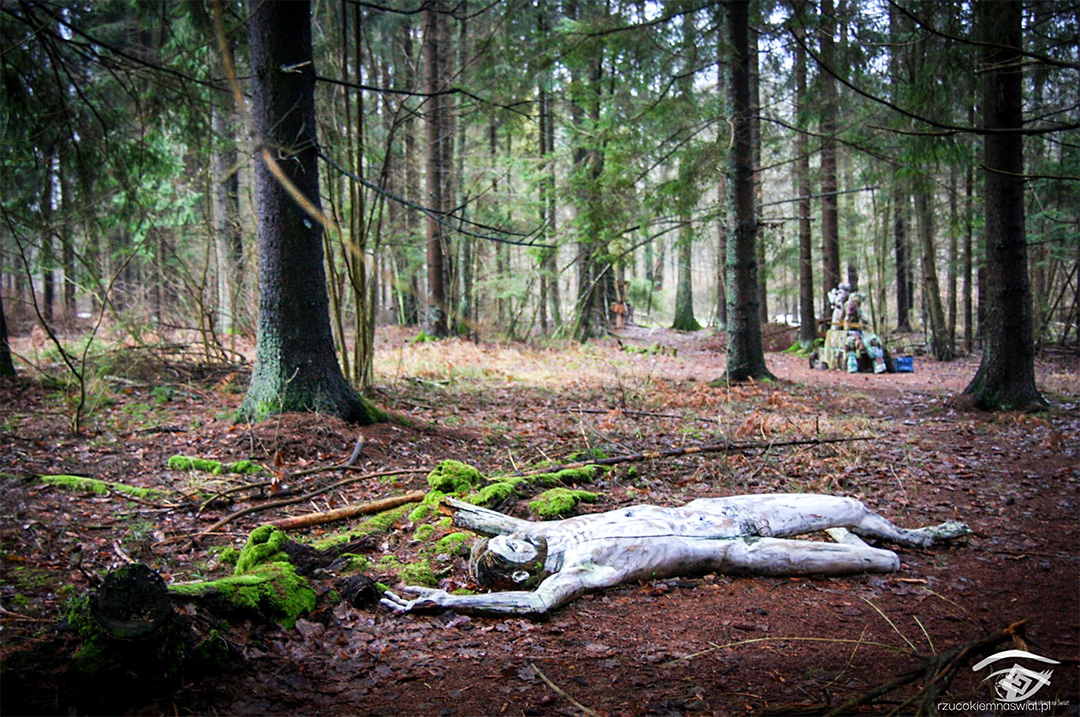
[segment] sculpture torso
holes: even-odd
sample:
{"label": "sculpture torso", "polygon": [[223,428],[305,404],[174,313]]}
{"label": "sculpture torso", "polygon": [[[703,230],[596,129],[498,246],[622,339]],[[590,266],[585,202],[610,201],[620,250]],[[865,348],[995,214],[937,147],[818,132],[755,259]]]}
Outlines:
{"label": "sculpture torso", "polygon": [[722,561],[724,552],[716,541],[770,535],[767,521],[734,501],[696,501],[680,508],[638,505],[599,514],[583,515],[559,521],[535,524],[525,533],[535,536],[543,536],[547,541],[546,573],[554,573],[573,568],[586,569],[603,567],[625,579],[683,574],[704,568],[703,559],[710,564]]}

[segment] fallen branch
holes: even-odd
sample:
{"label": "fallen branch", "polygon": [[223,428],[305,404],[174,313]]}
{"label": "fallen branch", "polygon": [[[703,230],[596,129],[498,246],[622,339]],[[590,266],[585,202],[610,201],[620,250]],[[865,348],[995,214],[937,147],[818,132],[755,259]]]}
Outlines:
{"label": "fallen branch", "polygon": [[527,473],[518,473],[513,475],[535,475],[583,468],[592,466],[601,467],[627,463],[715,452],[731,452],[793,446],[834,444],[877,439],[877,436],[855,436],[848,437],[795,439],[783,441],[763,442],[727,442],[716,444],[708,444],[646,452],[547,467]]}
{"label": "fallen branch", "polygon": [[312,513],[275,520],[266,524],[282,530],[296,529],[350,518],[385,511],[410,503],[419,502],[423,500],[426,494],[422,491],[414,491],[403,495],[385,498],[358,505],[348,506],[323,512]]}
{"label": "fallen branch", "polygon": [[431,469],[401,469],[397,470],[377,472],[346,478],[324,487],[295,497],[270,502],[248,507],[230,514],[215,523],[199,535],[212,534],[225,525],[243,516],[279,507],[283,507],[306,501],[312,498],[350,483],[373,478],[407,474],[424,473],[429,473]]}

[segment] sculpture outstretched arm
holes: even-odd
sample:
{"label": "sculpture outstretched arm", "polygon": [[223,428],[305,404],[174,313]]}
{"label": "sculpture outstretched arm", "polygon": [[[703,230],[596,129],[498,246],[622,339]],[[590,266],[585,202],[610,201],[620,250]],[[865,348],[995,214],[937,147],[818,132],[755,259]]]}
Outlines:
{"label": "sculpture outstretched arm", "polygon": [[455,526],[468,529],[475,533],[489,537],[500,535],[508,535],[527,528],[532,524],[528,521],[520,519],[486,508],[448,497],[443,499],[444,503],[454,509],[453,522]]}
{"label": "sculpture outstretched arm", "polygon": [[[459,613],[477,615],[497,615],[540,616],[568,602],[589,590],[617,584],[617,579],[612,570],[598,566],[587,568],[577,568],[558,573],[547,578],[533,591],[510,591],[471,595],[452,595],[442,590],[411,585],[403,590],[418,596],[410,600],[389,591],[385,592],[380,604],[400,613],[423,611],[453,610]],[[611,572],[610,583],[604,578]]]}

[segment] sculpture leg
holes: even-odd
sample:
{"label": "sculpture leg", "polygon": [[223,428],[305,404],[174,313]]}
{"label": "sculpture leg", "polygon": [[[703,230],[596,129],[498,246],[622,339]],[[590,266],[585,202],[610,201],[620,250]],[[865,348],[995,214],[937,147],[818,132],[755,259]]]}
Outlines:
{"label": "sculpture leg", "polygon": [[908,547],[926,547],[938,542],[972,534],[964,523],[951,522],[912,530],[899,527],[873,512],[857,499],[817,494],[773,494],[740,496],[717,499],[702,499],[688,504],[686,508],[702,512],[715,511],[721,514],[733,508],[755,516],[768,527],[768,532],[761,533],[778,537],[804,534],[837,527],[847,528],[858,535]]}
{"label": "sculpture leg", "polygon": [[734,540],[725,549],[725,556],[720,571],[727,573],[784,576],[828,576],[847,575],[868,572],[893,572],[899,569],[900,559],[892,551],[854,545],[771,538],[760,538],[748,540]]}

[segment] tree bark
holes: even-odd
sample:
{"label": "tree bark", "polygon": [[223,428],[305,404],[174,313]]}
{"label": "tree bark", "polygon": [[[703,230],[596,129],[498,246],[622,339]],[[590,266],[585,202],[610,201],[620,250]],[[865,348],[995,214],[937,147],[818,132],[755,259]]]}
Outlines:
{"label": "tree bark", "polygon": [[[692,270],[693,241],[695,234],[692,216],[692,211],[698,195],[690,163],[692,159],[684,154],[679,160],[679,183],[681,196],[677,200],[679,212],[680,225],[678,233],[678,268],[674,314],[672,328],[676,330],[689,331],[699,330],[701,326],[694,316]],[[693,90],[692,83],[696,61],[696,30],[692,12],[682,17],[683,28],[682,49],[687,58],[683,77],[678,83],[681,99],[690,103]]]}
{"label": "tree bark", "polygon": [[[717,292],[716,313],[716,328],[721,329],[726,329],[728,321],[727,310],[727,279],[726,274],[728,247],[727,227],[728,217],[722,217],[717,220],[717,269],[716,288]],[[725,52],[721,49],[718,53],[717,70],[717,94],[726,98],[726,76],[727,72]],[[728,194],[728,188],[725,174],[721,173],[718,181],[717,190],[718,201],[722,201]],[[716,13],[717,25],[723,27],[724,17],[723,6],[718,3]]]}
{"label": "tree bark", "polygon": [[[800,320],[799,342],[802,349],[807,352],[812,348],[817,337],[816,315],[813,301],[814,295],[812,246],[810,162],[807,135],[801,131],[795,135],[795,194],[800,198],[797,205],[799,245],[799,298]],[[796,110],[800,116],[798,124],[802,128],[805,123],[804,117],[807,111],[807,70],[805,44],[805,31],[798,27],[795,31],[801,36],[795,45]],[[800,0],[797,15],[804,15],[805,0]]]}
{"label": "tree bark", "polygon": [[[749,41],[751,125],[754,189],[755,216],[761,216],[761,212],[763,185],[760,171],[762,155],[760,93],[760,64],[758,31],[751,26],[748,35]],[[756,238],[758,262],[757,281],[759,319],[763,325],[767,325],[769,321],[768,302],[766,241],[765,234],[759,227]]]}
{"label": "tree bark", "polygon": [[[822,90],[822,108],[821,131],[823,136],[821,152],[821,169],[823,266],[824,292],[826,294],[841,283],[838,213],[837,147],[834,138],[837,132],[838,94],[835,77],[823,70],[819,79]],[[836,21],[833,0],[821,0],[821,28],[820,51],[822,62],[834,71],[838,71],[836,59],[835,38]]]}
{"label": "tree bark", "polygon": [[[445,173],[443,143],[443,97],[437,93],[442,89],[443,19],[437,10],[425,5],[423,50],[425,90],[428,95],[424,107],[427,166],[426,171],[427,205],[441,212],[444,206]],[[445,241],[443,225],[430,216],[426,219],[427,272],[427,308],[425,318],[425,332],[435,337],[442,338],[449,336],[446,276]]]}
{"label": "tree bark", "polygon": [[[420,323],[421,288],[418,269],[405,246],[396,246],[395,259],[398,265],[398,295],[400,304],[399,315],[404,325],[416,325]],[[403,196],[423,204],[423,199],[419,196],[420,184],[416,147],[417,141],[417,123],[411,111],[405,111],[403,120],[404,148],[404,181]],[[416,81],[414,69],[412,32],[408,24],[403,24],[400,33],[401,54],[409,60],[404,63],[403,77],[400,89],[413,91]],[[406,211],[404,222],[404,232],[411,242],[418,239],[420,234],[420,220],[418,211]]]}
{"label": "tree bark", "polygon": [[[577,276],[577,313],[574,337],[578,342],[607,335],[606,317],[609,294],[605,289],[611,284],[609,272],[606,242],[603,237],[605,228],[602,213],[599,181],[604,171],[605,156],[603,150],[586,137],[600,120],[604,55],[605,51],[603,43],[598,43],[589,49],[571,71],[571,120],[577,135],[573,158],[576,180],[582,188],[578,205],[579,240],[576,260]],[[577,1],[567,4],[567,16],[572,20],[581,19]],[[607,12],[606,6],[596,12]],[[588,107],[584,104],[587,95]]]}
{"label": "tree bark", "polygon": [[1023,4],[1017,0],[1002,2],[980,1],[975,6],[978,31],[987,48],[983,57],[983,124],[987,131],[984,137],[984,170],[986,296],[985,321],[982,325],[985,341],[981,365],[965,392],[976,406],[990,410],[1023,409],[1047,404],[1035,385],[1033,325],[1025,227],[1023,159],[1022,55]]}
{"label": "tree bark", "polygon": [[[907,184],[904,178],[894,175],[892,181],[893,227],[895,263],[895,278],[897,311],[896,332],[911,332],[910,313],[913,303],[913,293],[910,276],[909,255],[909,241],[907,235],[908,208],[910,202]],[[890,74],[894,88],[892,96],[895,102],[898,98],[903,72],[903,49],[905,45],[900,35],[905,31],[905,19],[896,6],[890,4],[889,9],[890,33],[892,40],[892,47],[890,51]]]}
{"label": "tree bark", "polygon": [[757,219],[755,210],[751,116],[748,0],[733,0],[728,3],[725,30],[731,55],[728,65],[727,94],[727,109],[734,134],[727,165],[730,212],[732,218],[731,243],[727,264],[730,287],[728,297],[728,349],[726,381],[740,381],[772,377],[765,364],[758,302],[757,257]]}
{"label": "tree bark", "polygon": [[255,178],[257,201],[259,264],[259,315],[255,365],[250,385],[237,417],[257,421],[273,414],[291,411],[317,411],[332,414],[351,422],[372,423],[382,415],[359,396],[345,380],[335,354],[329,316],[322,237],[314,95],[315,71],[312,61],[310,3],[252,0],[249,30],[252,78],[252,116],[257,134]]}

